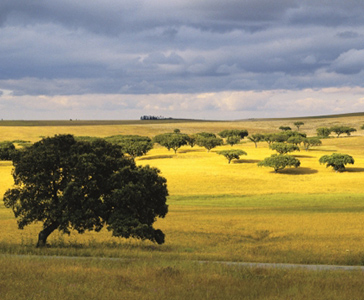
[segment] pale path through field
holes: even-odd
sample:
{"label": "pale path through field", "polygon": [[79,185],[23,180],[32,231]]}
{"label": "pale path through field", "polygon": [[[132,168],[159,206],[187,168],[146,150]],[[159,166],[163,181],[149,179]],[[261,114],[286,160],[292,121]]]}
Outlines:
{"label": "pale path through field", "polygon": [[[302,264],[271,263],[260,263],[242,262],[220,261],[193,261],[200,264],[221,264],[234,267],[262,268],[292,269],[305,269],[315,271],[331,271],[335,270],[346,271],[364,271],[364,266],[354,266],[332,265],[324,265],[314,264],[310,265]],[[130,259],[110,257],[89,257],[67,256],[51,256],[43,255],[45,256],[31,255],[20,255],[4,254],[0,254],[0,257],[6,258],[9,257],[13,257],[31,259],[46,259],[81,260],[89,260],[124,261],[135,261],[135,259]]]}

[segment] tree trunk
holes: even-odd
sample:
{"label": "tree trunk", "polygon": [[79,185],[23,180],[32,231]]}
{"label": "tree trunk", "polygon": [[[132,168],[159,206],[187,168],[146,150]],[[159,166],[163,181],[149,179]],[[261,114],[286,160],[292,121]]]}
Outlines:
{"label": "tree trunk", "polygon": [[57,222],[53,223],[41,231],[40,232],[38,236],[38,241],[36,247],[42,247],[46,246],[46,241],[48,237],[54,230],[58,228],[59,224]]}

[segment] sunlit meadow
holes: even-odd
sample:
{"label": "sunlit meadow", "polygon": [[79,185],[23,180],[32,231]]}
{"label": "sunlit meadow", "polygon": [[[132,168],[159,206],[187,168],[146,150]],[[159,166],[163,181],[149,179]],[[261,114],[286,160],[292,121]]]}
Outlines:
{"label": "sunlit meadow", "polygon": [[[265,142],[258,143],[258,147],[246,139],[232,148],[245,150],[248,155],[229,164],[223,156],[217,155],[216,151],[231,148],[224,145],[207,152],[205,148],[184,146],[176,154],[157,145],[146,155],[137,159],[137,164],[144,165],[148,164],[161,170],[161,175],[166,177],[170,194],[168,201],[169,211],[165,219],[158,220],[155,225],[166,233],[166,244],[159,246],[146,242],[113,238],[106,230],[99,233],[92,232],[81,235],[73,232],[68,237],[56,232],[49,237],[51,248],[37,249],[34,247],[41,224],[36,224],[18,231],[12,212],[0,203],[0,254],[20,254],[113,257],[141,260],[147,262],[156,261],[168,268],[140,264],[134,265],[140,274],[133,273],[129,265],[120,277],[126,286],[131,298],[143,299],[142,294],[147,295],[144,299],[157,299],[151,286],[147,286],[139,293],[130,282],[135,278],[141,281],[159,271],[168,278],[168,272],[177,288],[170,290],[166,286],[156,287],[165,293],[159,298],[183,299],[188,293],[178,292],[181,287],[177,283],[186,286],[206,272],[213,277],[200,284],[223,299],[227,292],[222,291],[224,284],[218,285],[221,293],[212,290],[215,281],[226,282],[233,278],[248,285],[257,284],[263,278],[272,278],[272,283],[268,279],[266,297],[255,290],[247,299],[289,299],[298,292],[286,286],[281,290],[286,296],[274,289],[274,280],[292,279],[293,275],[302,279],[295,289],[304,289],[314,277],[326,278],[322,286],[317,288],[321,293],[324,289],[330,299],[344,299],[347,292],[337,293],[335,298],[326,284],[329,277],[332,285],[338,285],[335,275],[313,275],[300,271],[262,271],[263,275],[245,270],[235,271],[233,276],[225,270],[207,267],[206,271],[188,262],[195,261],[226,261],[321,264],[364,265],[364,193],[363,189],[364,169],[364,131],[359,129],[364,122],[364,117],[355,116],[345,118],[307,119],[299,130],[313,136],[317,127],[339,124],[353,126],[359,130],[350,137],[324,139],[322,146],[293,153],[301,162],[300,168],[287,169],[277,174],[270,168],[257,167],[258,162],[274,153]],[[85,126],[70,124],[62,126],[6,126],[0,126],[0,139],[37,141],[43,136],[65,133],[71,133],[78,136],[98,136],[103,137],[118,134],[135,134],[152,136],[178,128],[188,134],[204,131],[216,133],[228,128],[247,129],[249,133],[278,131],[280,125],[293,126],[293,120],[252,120],[237,122],[190,122],[172,123],[160,122],[105,125],[93,124]],[[354,157],[356,164],[348,166],[346,172],[338,173],[318,163],[320,156],[333,153],[346,153]],[[76,274],[75,281],[86,272],[100,272],[106,276],[116,273],[108,265],[96,266],[75,266],[70,263],[64,263],[64,273]],[[1,195],[12,185],[11,162],[0,162],[0,191]],[[208,299],[208,293],[196,289],[196,297]],[[21,272],[21,268],[31,268],[35,263],[28,260],[16,272]],[[68,285],[63,291],[63,295],[70,295],[74,290]],[[353,275],[348,282],[360,282],[359,275]],[[299,299],[315,298],[305,293]],[[34,299],[46,299],[50,292]],[[109,299],[117,299],[119,294],[115,292]],[[170,269],[166,266],[172,263],[179,266]],[[0,263],[10,259],[1,257]],[[19,263],[15,257],[11,265]],[[57,262],[52,262],[52,267],[57,268]],[[16,299],[9,296],[1,299]]]}

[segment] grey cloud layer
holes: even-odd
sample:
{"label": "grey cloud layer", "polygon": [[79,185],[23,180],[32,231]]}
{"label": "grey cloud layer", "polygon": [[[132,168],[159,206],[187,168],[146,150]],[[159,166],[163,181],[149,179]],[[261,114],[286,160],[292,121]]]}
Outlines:
{"label": "grey cloud layer", "polygon": [[315,1],[261,0],[257,1],[179,0],[175,1],[107,0],[100,1],[40,0],[0,1],[0,64],[2,68],[0,75],[0,89],[13,90],[15,95],[68,95],[92,93],[113,94],[194,93],[227,91],[319,88],[337,86],[363,86],[364,52],[364,1]]}

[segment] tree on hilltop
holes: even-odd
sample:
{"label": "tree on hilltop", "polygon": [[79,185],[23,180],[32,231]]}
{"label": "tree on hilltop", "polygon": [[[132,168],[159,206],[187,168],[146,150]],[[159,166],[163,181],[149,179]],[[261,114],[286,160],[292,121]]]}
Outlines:
{"label": "tree on hilltop", "polygon": [[124,156],[120,147],[99,139],[92,142],[76,141],[72,135],[58,135],[50,138],[46,138],[19,152],[13,159],[14,168],[13,172],[14,186],[5,193],[3,198],[5,206],[12,209],[17,219],[19,230],[32,223],[41,222],[44,228],[39,233],[37,246],[45,246],[48,236],[55,230],[69,234],[72,229],[81,233],[92,230],[99,231],[105,226],[114,236],[127,238],[132,237],[138,238],[143,240],[147,239],[160,244],[164,242],[164,235],[161,230],[152,228],[157,217],[164,217],[168,211],[166,200],[168,193],[165,179],[159,176],[159,170],[146,166],[136,166],[134,160]]}

